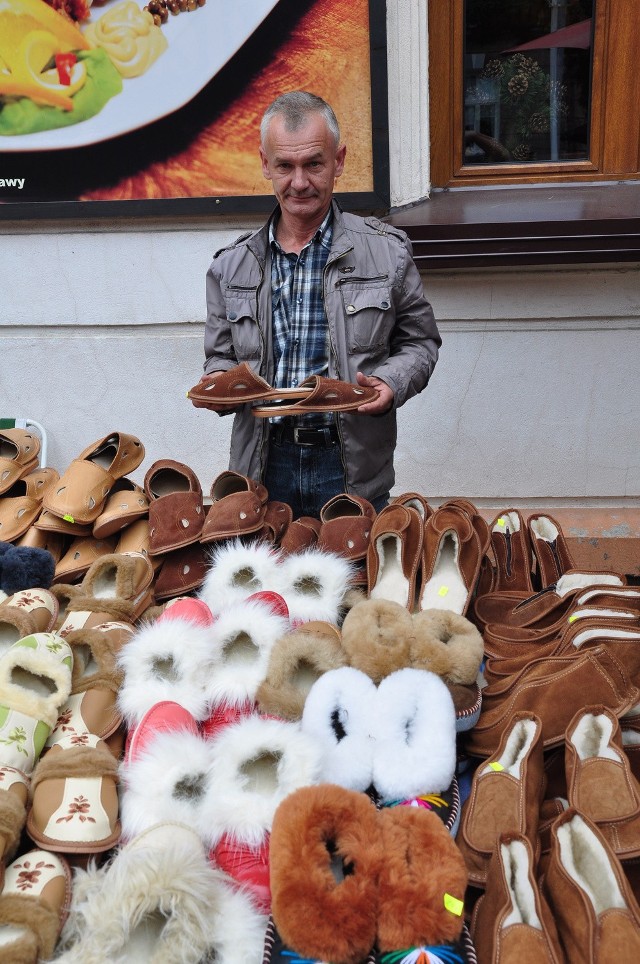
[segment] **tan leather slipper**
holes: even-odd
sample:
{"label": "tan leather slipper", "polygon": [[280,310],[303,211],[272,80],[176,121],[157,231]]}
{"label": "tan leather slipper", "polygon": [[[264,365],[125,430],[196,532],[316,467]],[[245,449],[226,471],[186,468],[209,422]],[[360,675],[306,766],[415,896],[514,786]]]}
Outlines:
{"label": "tan leather slipper", "polygon": [[139,439],[132,435],[115,431],[85,448],[64,472],[57,485],[47,492],[44,499],[44,507],[69,522],[82,524],[93,523],[102,512],[108,495],[117,480],[135,470],[143,461],[145,450]]}
{"label": "tan leather slipper", "polygon": [[116,536],[100,540],[96,539],[92,536],[87,536],[74,539],[65,553],[58,562],[55,569],[54,582],[71,583],[77,582],[87,571],[92,564],[100,557],[114,552],[117,540]]}
{"label": "tan leather slipper", "polygon": [[12,542],[24,534],[40,515],[42,499],[49,486],[59,479],[59,474],[53,467],[35,470],[14,483],[0,499],[0,541]]}
{"label": "tan leather slipper", "polygon": [[40,450],[40,440],[34,433],[21,429],[15,428],[0,431],[0,494],[5,493],[15,482],[31,472],[38,464],[38,458]]}
{"label": "tan leather slipper", "polygon": [[93,524],[93,536],[97,539],[102,539],[117,533],[133,522],[147,515],[149,508],[149,499],[141,487],[128,478],[124,477],[116,481],[106,501],[104,509]]}

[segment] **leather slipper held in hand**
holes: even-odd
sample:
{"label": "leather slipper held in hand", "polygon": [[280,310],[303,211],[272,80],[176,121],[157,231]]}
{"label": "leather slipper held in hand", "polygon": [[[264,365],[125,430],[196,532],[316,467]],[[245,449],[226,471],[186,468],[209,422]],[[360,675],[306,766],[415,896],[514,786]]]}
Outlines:
{"label": "leather slipper held in hand", "polygon": [[284,397],[297,399],[305,397],[308,393],[307,388],[285,389],[273,389],[266,380],[254,372],[247,363],[244,362],[227,371],[216,372],[202,380],[187,392],[187,396],[192,402],[204,405],[212,409],[233,407],[250,402]]}
{"label": "leather slipper held in hand", "polygon": [[318,375],[312,375],[301,383],[299,388],[304,390],[304,396],[292,404],[288,404],[287,400],[292,397],[289,389],[274,390],[272,397],[274,404],[254,406],[252,410],[254,416],[263,418],[284,415],[295,415],[318,412],[350,411],[376,399],[379,393],[377,389],[366,386],[357,385]]}

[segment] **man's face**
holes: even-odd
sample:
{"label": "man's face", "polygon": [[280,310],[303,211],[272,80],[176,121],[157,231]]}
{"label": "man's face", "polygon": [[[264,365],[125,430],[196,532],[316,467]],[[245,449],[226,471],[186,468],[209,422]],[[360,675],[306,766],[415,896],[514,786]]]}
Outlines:
{"label": "man's face", "polygon": [[282,210],[297,218],[319,224],[330,205],[335,180],[343,172],[346,149],[345,145],[337,146],[321,114],[314,113],[309,115],[305,123],[295,131],[287,131],[282,117],[275,115],[270,122],[264,146],[260,148],[263,176],[272,181],[274,192]]}

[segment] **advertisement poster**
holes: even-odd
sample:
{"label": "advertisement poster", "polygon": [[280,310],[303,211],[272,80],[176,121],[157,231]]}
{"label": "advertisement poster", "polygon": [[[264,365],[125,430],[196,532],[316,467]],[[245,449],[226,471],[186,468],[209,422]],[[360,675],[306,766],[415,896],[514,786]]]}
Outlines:
{"label": "advertisement poster", "polygon": [[337,113],[349,158],[339,186],[344,195],[371,203],[385,194],[386,83],[384,33],[385,5],[374,0],[207,0],[75,0],[52,0],[67,16],[63,16],[43,0],[0,0],[0,217],[146,213],[151,214],[230,212],[266,208],[272,203],[270,185],[261,175],[258,153],[260,119],[265,108],[281,92],[306,89],[327,99]]}

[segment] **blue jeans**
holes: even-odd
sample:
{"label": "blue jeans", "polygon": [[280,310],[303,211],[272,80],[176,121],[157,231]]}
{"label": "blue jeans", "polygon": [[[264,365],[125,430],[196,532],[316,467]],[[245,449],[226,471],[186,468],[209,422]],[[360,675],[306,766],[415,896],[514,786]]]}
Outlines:
{"label": "blue jeans", "polygon": [[[304,446],[284,441],[280,442],[270,441],[268,461],[264,482],[270,499],[286,503],[292,508],[294,520],[304,515],[319,518],[321,509],[331,498],[346,491],[345,475],[339,444],[335,443],[327,446]],[[389,493],[371,500],[377,512],[388,503]]]}

